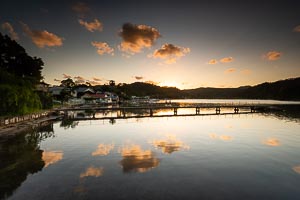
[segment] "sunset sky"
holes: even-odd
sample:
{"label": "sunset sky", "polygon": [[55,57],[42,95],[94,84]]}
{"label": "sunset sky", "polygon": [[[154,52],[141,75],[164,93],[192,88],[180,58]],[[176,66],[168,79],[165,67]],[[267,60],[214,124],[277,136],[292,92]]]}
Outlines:
{"label": "sunset sky", "polygon": [[1,34],[8,34],[24,47],[31,56],[41,57],[45,64],[43,71],[45,82],[58,85],[60,80],[70,77],[79,83],[87,81],[93,84],[103,84],[113,79],[118,83],[131,83],[137,81],[149,82],[163,86],[175,86],[181,89],[203,87],[236,87],[244,85],[253,85],[268,81],[273,81],[300,76],[300,1],[294,0],[270,1],[212,1],[140,1],[111,0],[91,1],[12,1],[1,2],[0,13]]}

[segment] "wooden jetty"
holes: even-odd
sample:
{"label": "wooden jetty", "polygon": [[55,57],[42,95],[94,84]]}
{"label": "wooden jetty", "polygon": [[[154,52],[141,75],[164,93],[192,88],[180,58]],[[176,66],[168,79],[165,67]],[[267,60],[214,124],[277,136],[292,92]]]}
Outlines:
{"label": "wooden jetty", "polygon": [[[155,117],[161,117],[184,116],[193,116],[214,115],[237,114],[246,114],[258,112],[266,110],[271,106],[261,105],[207,105],[177,106],[171,105],[167,106],[155,105],[151,105],[147,106],[115,107],[100,107],[96,106],[84,107],[78,107],[58,108],[54,110],[60,112],[67,118],[71,112],[75,112],[82,111],[87,112],[93,117],[83,118],[84,117],[74,118],[75,119],[81,120],[94,119],[107,119],[130,118]],[[109,117],[103,116],[105,117],[96,118],[96,113],[103,112],[112,112],[116,111],[120,114],[116,117]],[[171,110],[173,114],[160,115],[156,115],[154,112],[158,110]],[[179,109],[187,109],[194,110],[194,112],[187,114],[178,114]],[[136,115],[132,116],[127,114],[134,111],[139,111],[145,113],[142,115]],[[211,113],[202,112],[208,109],[215,110],[215,112]],[[231,110],[233,112],[227,112]]]}

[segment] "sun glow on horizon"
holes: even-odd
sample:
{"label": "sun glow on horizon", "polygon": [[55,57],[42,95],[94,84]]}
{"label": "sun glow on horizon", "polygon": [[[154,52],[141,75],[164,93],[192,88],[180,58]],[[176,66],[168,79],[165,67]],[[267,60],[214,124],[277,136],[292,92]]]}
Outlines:
{"label": "sun glow on horizon", "polygon": [[158,85],[158,86],[165,87],[175,87],[179,89],[183,89],[183,84],[179,83],[175,81],[162,81],[164,82],[160,82]]}

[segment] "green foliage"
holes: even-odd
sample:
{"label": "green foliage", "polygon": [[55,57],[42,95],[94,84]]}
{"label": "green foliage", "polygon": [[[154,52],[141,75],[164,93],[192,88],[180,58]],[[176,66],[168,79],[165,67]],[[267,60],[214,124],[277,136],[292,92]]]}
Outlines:
{"label": "green foliage", "polygon": [[19,45],[16,41],[12,40],[7,36],[3,36],[0,32],[0,69],[1,69],[15,75],[17,77],[28,80],[33,84],[38,83],[42,80],[43,76],[42,78],[41,72],[44,64],[41,58],[32,57],[28,55],[23,47]]}
{"label": "green foliage", "polygon": [[[1,92],[0,101],[0,116],[7,115],[14,115],[25,114],[37,111],[42,108],[41,100],[38,94],[34,91],[35,85],[41,81],[43,77],[42,77],[41,73],[43,62],[40,58],[32,57],[28,55],[23,47],[19,45],[16,41],[12,40],[7,36],[3,36],[0,32],[0,94]],[[41,94],[42,100],[46,100],[47,98]]]}

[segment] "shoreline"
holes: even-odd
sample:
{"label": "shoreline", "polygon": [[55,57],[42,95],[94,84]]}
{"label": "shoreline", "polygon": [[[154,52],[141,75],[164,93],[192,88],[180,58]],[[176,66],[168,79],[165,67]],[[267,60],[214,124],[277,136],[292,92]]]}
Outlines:
{"label": "shoreline", "polygon": [[59,119],[62,116],[47,116],[41,118],[28,120],[16,123],[3,126],[0,127],[0,139],[4,139],[14,137],[19,134],[26,131],[33,130],[38,127],[45,123]]}

